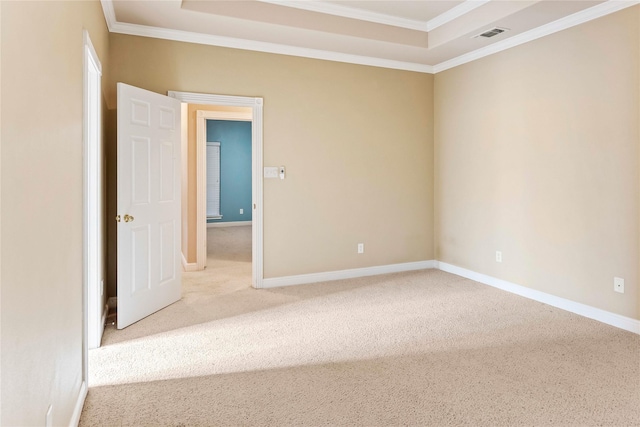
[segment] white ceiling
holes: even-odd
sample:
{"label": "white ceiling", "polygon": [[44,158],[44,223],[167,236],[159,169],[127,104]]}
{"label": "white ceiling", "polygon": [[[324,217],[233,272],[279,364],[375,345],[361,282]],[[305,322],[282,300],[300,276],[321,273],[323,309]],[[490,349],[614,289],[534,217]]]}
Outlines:
{"label": "white ceiling", "polygon": [[[585,22],[639,3],[640,0],[465,0],[367,0],[357,1],[283,0],[101,0],[109,28],[113,32],[330,60],[431,73],[438,72]],[[496,26],[510,30],[492,38],[472,37]]]}

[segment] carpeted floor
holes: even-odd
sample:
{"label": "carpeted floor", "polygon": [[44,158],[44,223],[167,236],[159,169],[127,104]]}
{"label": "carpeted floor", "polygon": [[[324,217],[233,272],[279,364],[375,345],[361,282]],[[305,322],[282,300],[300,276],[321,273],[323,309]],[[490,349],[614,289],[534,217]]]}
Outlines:
{"label": "carpeted floor", "polygon": [[184,274],[183,300],[121,331],[108,326],[100,349],[90,351],[90,388],[80,424],[84,426],[143,425],[174,426],[301,426],[340,425],[380,426],[399,425],[505,425],[552,426],[585,425],[640,426],[640,336],[440,271],[428,270],[260,291],[250,288],[250,251],[249,226],[244,230],[212,229],[221,244],[211,252],[206,272]]}

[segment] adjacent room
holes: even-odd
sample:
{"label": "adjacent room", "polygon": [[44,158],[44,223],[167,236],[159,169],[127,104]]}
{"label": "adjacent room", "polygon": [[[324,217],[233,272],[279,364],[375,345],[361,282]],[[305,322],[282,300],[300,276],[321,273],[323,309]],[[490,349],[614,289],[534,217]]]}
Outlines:
{"label": "adjacent room", "polygon": [[85,0],[81,1],[0,1],[0,425],[363,425],[515,425],[640,425],[640,5],[638,1],[508,1],[486,0],[304,1]]}

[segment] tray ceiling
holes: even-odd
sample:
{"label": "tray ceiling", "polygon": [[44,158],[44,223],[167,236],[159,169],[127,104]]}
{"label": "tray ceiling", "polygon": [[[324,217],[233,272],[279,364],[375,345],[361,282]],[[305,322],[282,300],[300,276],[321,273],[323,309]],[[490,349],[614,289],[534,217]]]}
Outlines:
{"label": "tray ceiling", "polygon": [[[468,0],[464,1],[400,0],[389,1],[243,0],[101,0],[109,28],[113,32],[330,60],[432,73],[447,69],[605,15],[639,3],[639,1],[555,0]],[[509,30],[490,38],[473,37],[495,26]]]}

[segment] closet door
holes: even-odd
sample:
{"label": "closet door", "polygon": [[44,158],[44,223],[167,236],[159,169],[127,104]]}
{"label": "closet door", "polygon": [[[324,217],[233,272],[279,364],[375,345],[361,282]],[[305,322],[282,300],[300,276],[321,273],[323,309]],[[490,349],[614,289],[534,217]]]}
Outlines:
{"label": "closet door", "polygon": [[222,218],[220,211],[220,142],[207,142],[206,152],[207,170],[207,194],[206,211],[207,219],[218,219]]}

